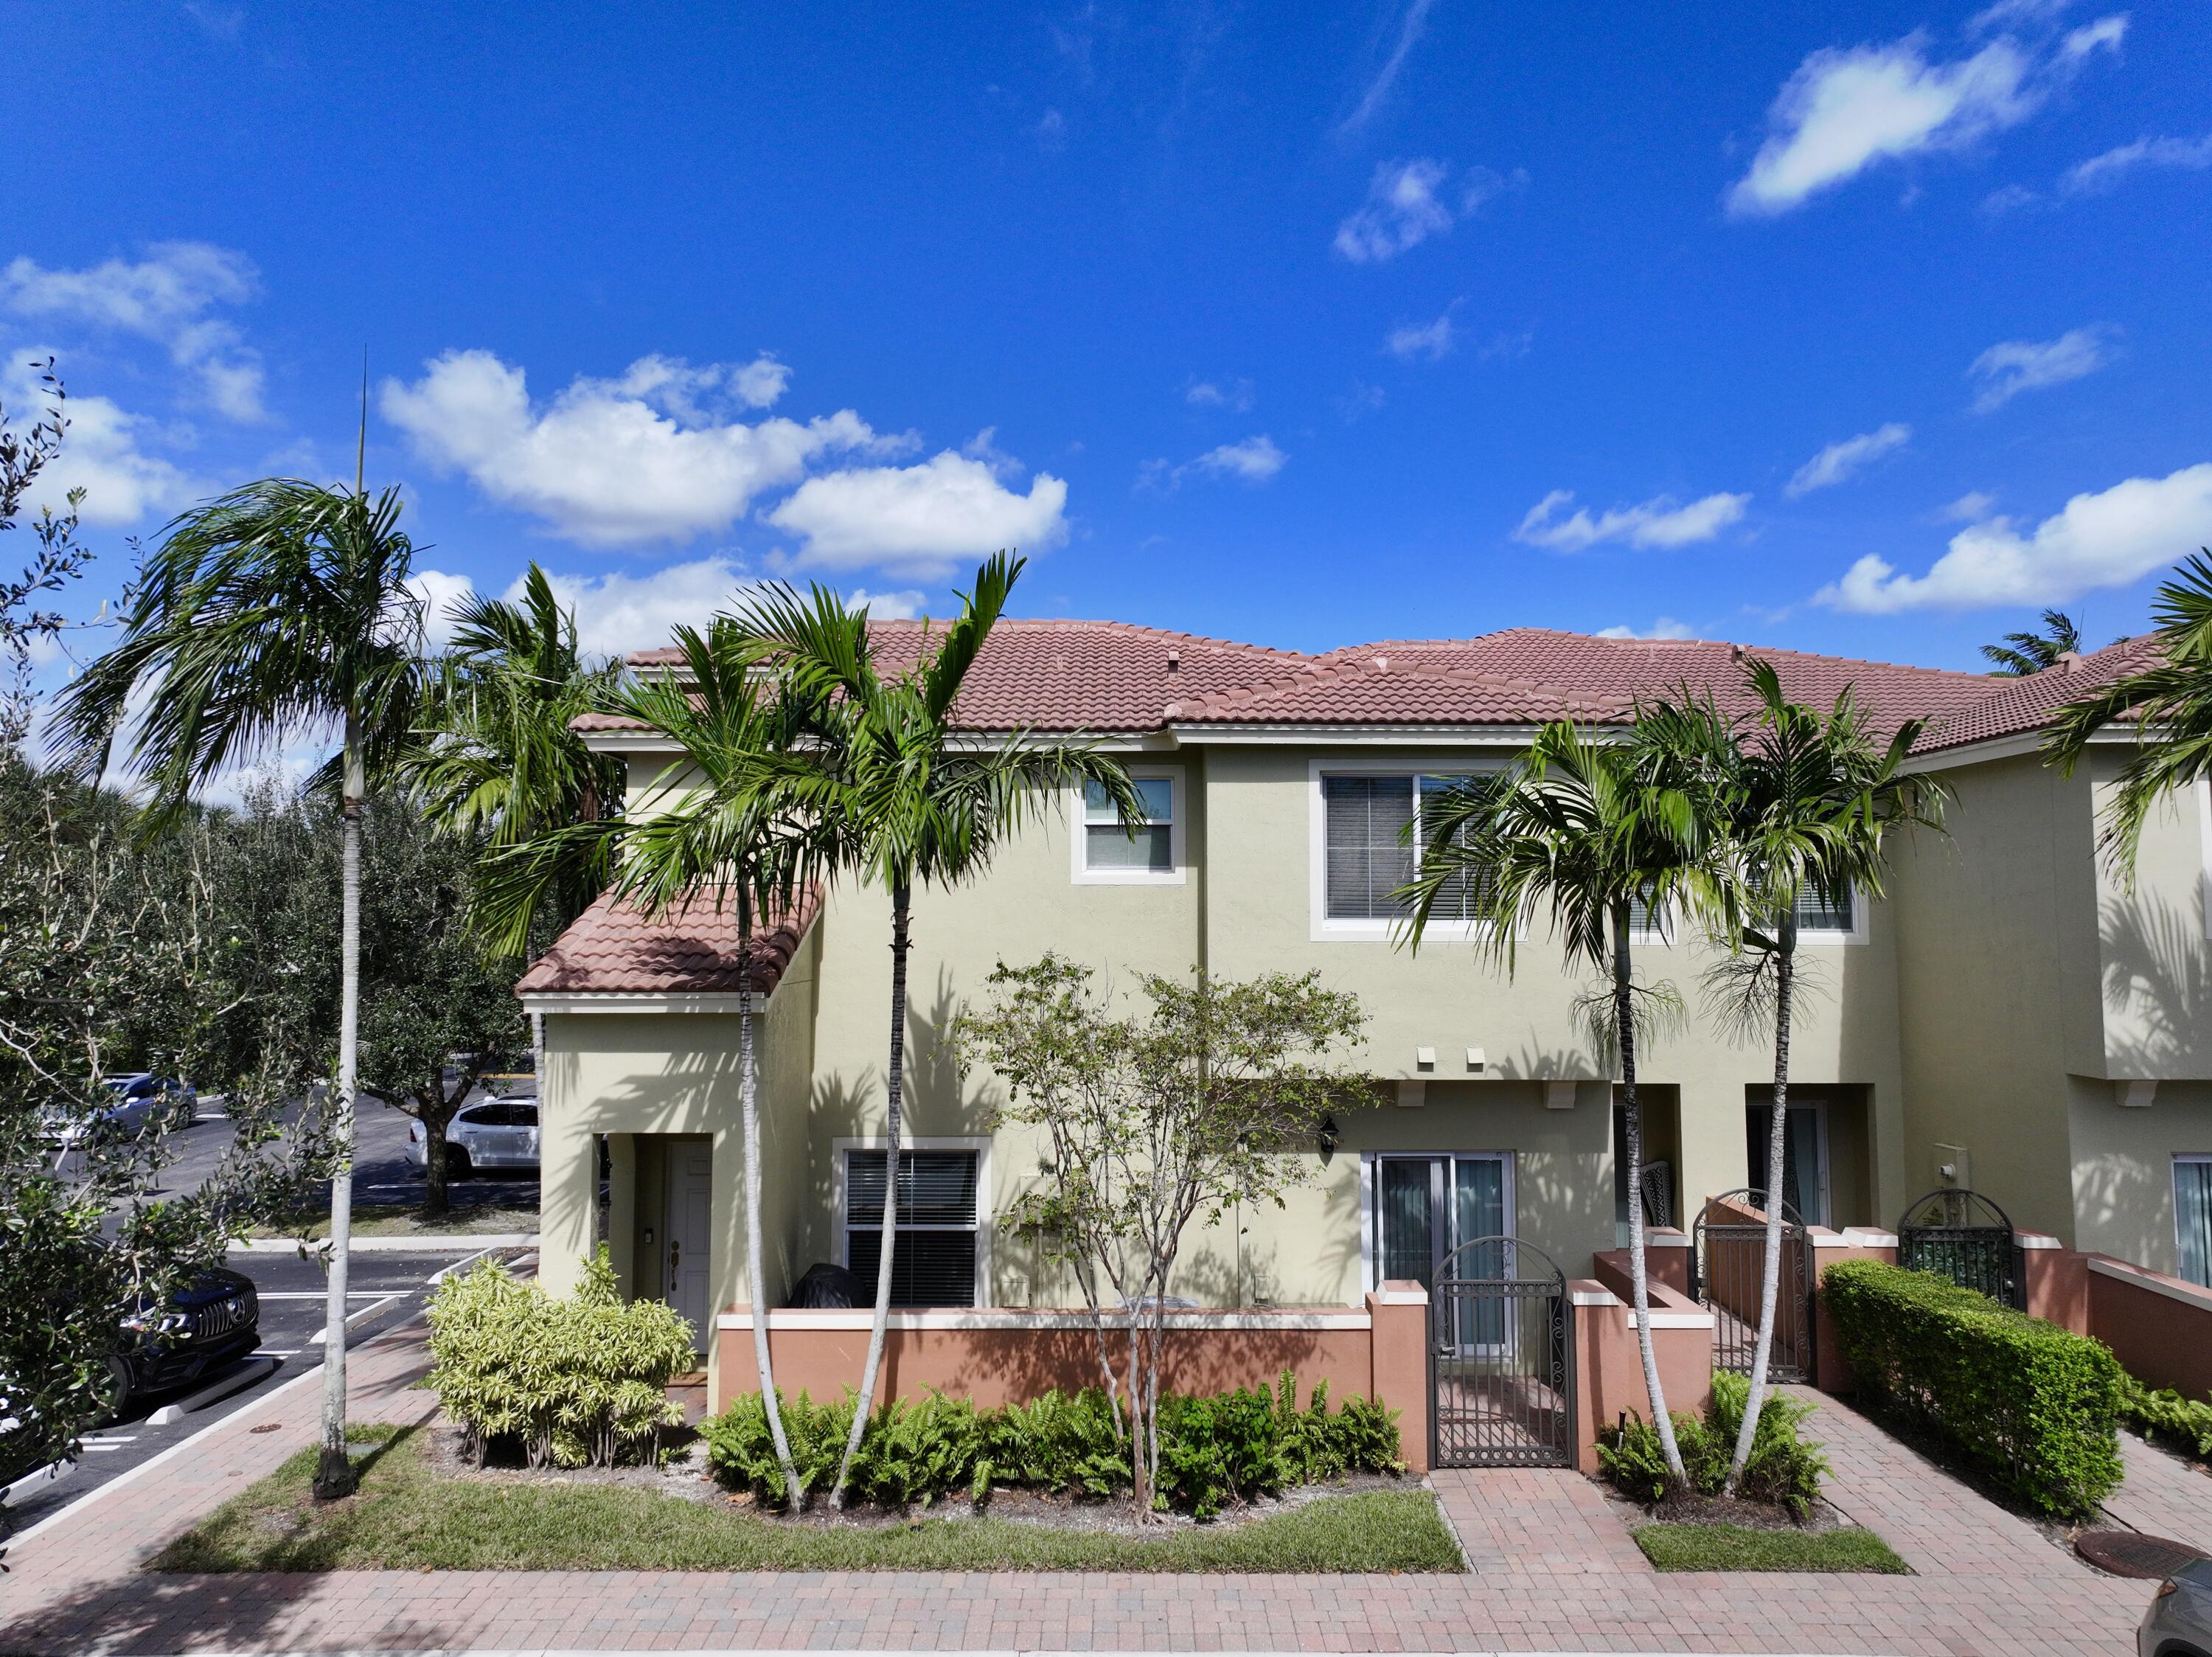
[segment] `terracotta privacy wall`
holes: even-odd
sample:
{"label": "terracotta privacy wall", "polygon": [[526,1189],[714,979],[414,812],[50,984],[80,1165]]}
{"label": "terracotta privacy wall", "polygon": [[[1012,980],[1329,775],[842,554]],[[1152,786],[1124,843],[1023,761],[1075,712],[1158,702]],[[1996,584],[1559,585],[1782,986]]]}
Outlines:
{"label": "terracotta privacy wall", "polygon": [[2172,1388],[2188,1398],[2202,1399],[2212,1394],[2212,1289],[2102,1255],[2075,1256],[2083,1264],[2087,1312],[2087,1332],[2106,1343],[2131,1374],[2153,1388]]}
{"label": "terracotta privacy wall", "polygon": [[[1414,1471],[1425,1471],[1428,1459],[1427,1295],[1418,1285],[1389,1284],[1367,1298],[1366,1308],[1170,1313],[1163,1383],[1172,1391],[1194,1394],[1276,1385],[1285,1369],[1293,1374],[1301,1403],[1324,1380],[1334,1400],[1356,1392],[1398,1410],[1403,1456]],[[1103,1385],[1097,1334],[1084,1310],[991,1310],[895,1313],[887,1336],[878,1397],[915,1399],[935,1390],[988,1407]],[[769,1315],[769,1349],[778,1386],[787,1396],[805,1391],[818,1400],[836,1398],[859,1383],[870,1335],[867,1311],[778,1310]],[[753,1390],[756,1371],[750,1313],[735,1306],[718,1319],[717,1410],[734,1394]],[[1116,1339],[1110,1351],[1118,1371],[1127,1348]]]}

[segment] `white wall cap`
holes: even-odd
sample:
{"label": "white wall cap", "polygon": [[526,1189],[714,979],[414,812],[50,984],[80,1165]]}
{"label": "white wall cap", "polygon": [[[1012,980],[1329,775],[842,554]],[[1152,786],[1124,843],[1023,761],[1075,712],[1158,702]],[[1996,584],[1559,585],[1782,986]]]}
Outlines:
{"label": "white wall cap", "polygon": [[1875,1227],[1846,1227],[1840,1234],[1857,1247],[1895,1247],[1899,1240],[1894,1233]]}
{"label": "white wall cap", "polygon": [[[1711,1312],[1671,1311],[1655,1311],[1650,1315],[1650,1326],[1653,1330],[1702,1328],[1710,1331],[1716,1327],[1717,1319]],[[1628,1318],[1632,1327],[1642,1327],[1641,1320],[1632,1311]]]}
{"label": "white wall cap", "polygon": [[2064,1246],[2060,1239],[2051,1234],[2037,1232],[2015,1231],[2015,1245],[2023,1249],[2045,1250],[2057,1250]]}
{"label": "white wall cap", "polygon": [[1616,1294],[1601,1285],[1588,1287],[1577,1287],[1570,1290],[1571,1303],[1576,1306],[1618,1307],[1625,1304]]}
{"label": "white wall cap", "polygon": [[[1047,1330],[1092,1327],[1092,1316],[1086,1309],[946,1308],[889,1313],[890,1329],[916,1331]],[[1233,1331],[1310,1331],[1371,1329],[1372,1319],[1365,1309],[1284,1311],[1250,1310],[1240,1312],[1171,1311],[1165,1314],[1165,1327],[1175,1330]],[[787,1308],[772,1310],[769,1315],[769,1330],[859,1331],[872,1328],[872,1311],[864,1308]],[[719,1330],[749,1331],[754,1326],[751,1311],[740,1309],[719,1313],[714,1323]],[[1117,1314],[1109,1313],[1108,1327],[1121,1328]]]}

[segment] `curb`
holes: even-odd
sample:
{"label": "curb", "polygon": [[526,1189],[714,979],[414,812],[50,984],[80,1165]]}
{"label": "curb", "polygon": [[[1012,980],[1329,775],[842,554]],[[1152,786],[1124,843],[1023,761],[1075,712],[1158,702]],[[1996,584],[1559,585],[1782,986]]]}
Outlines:
{"label": "curb", "polygon": [[[504,1234],[460,1234],[355,1237],[349,1243],[350,1253],[428,1253],[479,1251],[503,1247],[534,1246],[539,1243],[539,1234],[507,1233]],[[255,1239],[230,1244],[228,1252],[254,1254],[297,1254],[304,1246],[298,1238]],[[318,1248],[327,1239],[315,1239],[304,1245],[309,1251]]]}

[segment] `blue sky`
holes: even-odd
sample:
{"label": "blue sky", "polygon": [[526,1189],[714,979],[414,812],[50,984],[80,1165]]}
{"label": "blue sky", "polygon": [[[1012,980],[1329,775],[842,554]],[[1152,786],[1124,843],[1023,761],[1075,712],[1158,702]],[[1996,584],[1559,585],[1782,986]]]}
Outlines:
{"label": "blue sky", "polygon": [[0,390],[20,409],[28,356],[57,353],[78,413],[72,465],[104,556],[80,608],[111,592],[129,568],[125,542],[198,496],[264,471],[348,474],[362,352],[373,378],[369,471],[404,484],[435,590],[504,590],[532,557],[568,582],[592,643],[646,644],[749,580],[783,573],[940,612],[979,551],[1012,541],[1033,556],[1018,611],[1116,618],[1297,648],[1530,624],[1674,632],[1955,666],[2050,602],[2084,618],[2093,643],[2140,629],[2158,573],[2211,537],[2211,131],[2202,97],[2212,12],[2026,0],[1983,6],[1589,8],[1364,0],[1337,6],[355,6],[31,1],[12,12],[10,203],[0,247]]}

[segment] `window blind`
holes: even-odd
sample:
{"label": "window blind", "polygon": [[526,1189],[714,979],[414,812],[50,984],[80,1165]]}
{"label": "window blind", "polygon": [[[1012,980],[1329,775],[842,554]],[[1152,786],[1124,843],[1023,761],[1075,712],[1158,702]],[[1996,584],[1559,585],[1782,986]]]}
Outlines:
{"label": "window blind", "polygon": [[[893,1262],[892,1305],[905,1308],[975,1305],[976,1284],[979,1158],[975,1151],[901,1151],[897,1221],[900,1229]],[[847,1153],[847,1264],[866,1292],[873,1284],[881,1262],[881,1220],[885,1197],[885,1152],[856,1150]]]}

